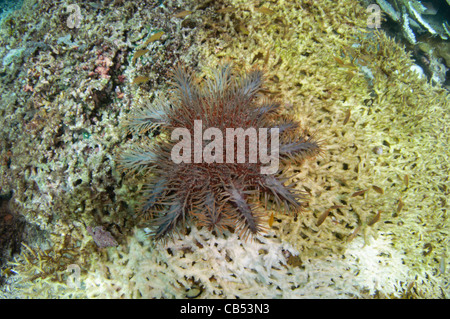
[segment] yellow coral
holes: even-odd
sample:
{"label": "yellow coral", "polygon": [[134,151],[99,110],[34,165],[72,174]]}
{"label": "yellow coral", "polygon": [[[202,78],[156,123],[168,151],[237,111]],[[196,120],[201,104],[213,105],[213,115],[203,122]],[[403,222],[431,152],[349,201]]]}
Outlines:
{"label": "yellow coral", "polygon": [[[433,86],[421,79],[410,69],[414,62],[404,48],[381,31],[377,32],[366,28],[365,8],[353,1],[286,1],[268,4],[275,15],[248,14],[256,3],[238,0],[232,0],[226,5],[236,7],[234,19],[218,18],[210,23],[216,28],[203,34],[205,39],[216,38],[202,47],[204,65],[215,64],[223,57],[230,57],[238,61],[245,69],[253,63],[262,64],[262,59],[255,58],[261,52],[271,52],[267,65],[270,92],[275,86],[282,89],[276,93],[291,104],[288,111],[296,116],[299,121],[318,131],[327,144],[326,153],[322,159],[308,166],[310,172],[300,172],[298,178],[306,182],[306,189],[313,196],[310,205],[297,220],[278,215],[274,227],[279,229],[282,239],[294,244],[302,253],[300,257],[304,259],[331,254],[339,254],[355,236],[363,235],[369,245],[371,236],[388,236],[396,249],[405,254],[404,261],[410,269],[410,280],[415,282],[417,296],[437,297],[442,295],[438,266],[448,241],[447,204],[449,163],[448,130],[450,104],[448,93],[442,88]],[[322,214],[335,205],[345,206],[335,211],[318,227],[315,222]],[[434,257],[423,256],[423,243],[432,243]],[[236,31],[235,24],[244,22],[250,33],[246,35]],[[361,196],[351,197],[353,193],[362,189],[369,189]],[[382,188],[385,194],[378,193],[372,185]],[[372,151],[374,147],[381,148],[381,155]],[[404,176],[409,176],[409,185],[405,187]],[[432,276],[434,280],[425,280],[425,276]],[[380,221],[370,226],[378,216]],[[397,209],[401,200],[402,208]]]}

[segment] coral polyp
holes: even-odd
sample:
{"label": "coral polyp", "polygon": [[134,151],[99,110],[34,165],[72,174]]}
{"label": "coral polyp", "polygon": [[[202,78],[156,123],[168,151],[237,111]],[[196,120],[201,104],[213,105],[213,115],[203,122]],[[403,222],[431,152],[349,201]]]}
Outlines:
{"label": "coral polyp", "polygon": [[255,69],[241,75],[235,73],[230,64],[224,64],[211,72],[211,76],[202,81],[181,66],[174,68],[172,76],[173,88],[167,100],[160,99],[136,112],[126,125],[133,134],[143,134],[158,127],[160,134],[152,141],[148,139],[120,155],[120,164],[125,170],[145,172],[149,177],[141,210],[144,216],[149,217],[156,239],[164,238],[175,231],[185,229],[187,220],[191,219],[219,234],[227,230],[237,230],[242,238],[264,231],[268,212],[272,204],[289,212],[297,212],[306,196],[292,184],[284,168],[287,162],[298,162],[319,154],[321,150],[320,144],[313,136],[300,128],[299,124],[281,115],[282,109],[281,104],[265,98],[262,93],[264,79],[263,72]]}

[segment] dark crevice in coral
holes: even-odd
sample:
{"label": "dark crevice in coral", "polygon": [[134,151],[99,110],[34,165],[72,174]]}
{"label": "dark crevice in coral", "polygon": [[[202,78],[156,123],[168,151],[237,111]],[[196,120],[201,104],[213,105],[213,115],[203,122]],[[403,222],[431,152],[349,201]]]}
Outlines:
{"label": "dark crevice in coral", "polygon": [[[13,191],[7,194],[0,194],[0,267],[12,259],[15,255],[20,253],[22,248],[22,243],[30,244],[41,241],[45,237],[45,233],[36,226],[27,222],[24,217],[12,209],[11,201],[13,197]],[[0,287],[2,283],[0,279]]]}

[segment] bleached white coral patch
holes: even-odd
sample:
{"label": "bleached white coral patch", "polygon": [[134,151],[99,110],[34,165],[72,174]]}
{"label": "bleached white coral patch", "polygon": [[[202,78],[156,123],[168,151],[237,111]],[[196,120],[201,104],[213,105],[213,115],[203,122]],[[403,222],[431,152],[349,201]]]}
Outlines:
{"label": "bleached white coral patch", "polygon": [[414,72],[421,78],[426,78],[425,74],[422,68],[419,66],[415,64],[411,66],[410,70]]}
{"label": "bleached white coral patch", "polygon": [[349,259],[349,263],[357,265],[358,271],[354,279],[356,285],[364,289],[368,289],[370,295],[374,294],[378,291],[387,294],[392,294],[397,297],[399,297],[408,279],[408,269],[402,259],[403,255],[392,247],[389,240],[383,236],[379,236],[371,241],[369,245],[364,245],[363,239],[359,238],[353,241],[347,249],[345,255]]}
{"label": "bleached white coral patch", "polygon": [[[127,245],[109,250],[109,260],[95,262],[84,281],[88,297],[139,298],[184,298],[188,290],[194,285],[201,287],[203,291],[199,298],[217,297],[226,298],[341,298],[360,297],[364,294],[374,294],[378,291],[385,294],[400,295],[400,282],[406,282],[407,268],[402,263],[401,255],[389,245],[389,241],[381,236],[369,245],[364,246],[362,240],[355,239],[343,255],[334,255],[310,258],[305,258],[289,244],[272,237],[270,233],[266,236],[260,236],[252,240],[242,241],[234,234],[230,234],[225,238],[216,238],[206,230],[192,227],[189,235],[165,245],[150,243],[141,230],[136,230],[135,236],[130,237]],[[289,256],[298,256],[301,262],[296,264],[288,263]]]}

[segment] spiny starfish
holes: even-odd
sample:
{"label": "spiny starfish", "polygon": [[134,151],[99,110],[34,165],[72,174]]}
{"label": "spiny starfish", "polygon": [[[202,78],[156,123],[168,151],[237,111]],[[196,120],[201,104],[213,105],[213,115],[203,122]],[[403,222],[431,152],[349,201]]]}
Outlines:
{"label": "spiny starfish", "polygon": [[[227,229],[237,229],[242,237],[261,232],[265,228],[263,222],[267,214],[268,205],[272,201],[290,211],[297,211],[306,194],[297,190],[293,184],[285,185],[289,178],[281,167],[268,174],[261,173],[267,166],[261,155],[255,159],[251,152],[254,147],[250,131],[259,132],[259,138],[264,138],[262,127],[275,134],[266,137],[266,145],[279,146],[272,155],[278,156],[283,167],[289,161],[297,162],[321,153],[320,144],[314,137],[299,129],[298,123],[283,118],[280,114],[281,104],[262,97],[263,73],[259,70],[253,70],[241,76],[234,73],[230,64],[225,64],[216,69],[203,83],[190,72],[179,66],[173,70],[172,79],[173,89],[168,100],[157,99],[154,103],[139,110],[127,124],[129,130],[135,134],[141,134],[159,128],[162,134],[150,144],[148,140],[120,155],[120,165],[127,170],[148,172],[149,179],[142,208],[144,216],[150,217],[154,230],[154,236],[159,239],[183,227],[187,219],[191,218],[200,224],[220,233]],[[228,129],[242,129],[244,133],[244,147],[239,149],[238,137],[232,139],[231,147],[223,151],[218,147]],[[193,137],[199,129],[205,134],[199,139],[183,140],[184,149],[179,147],[181,142],[167,137],[179,138],[182,134],[174,134],[177,129]],[[206,134],[209,128],[215,128],[215,134]]]}

